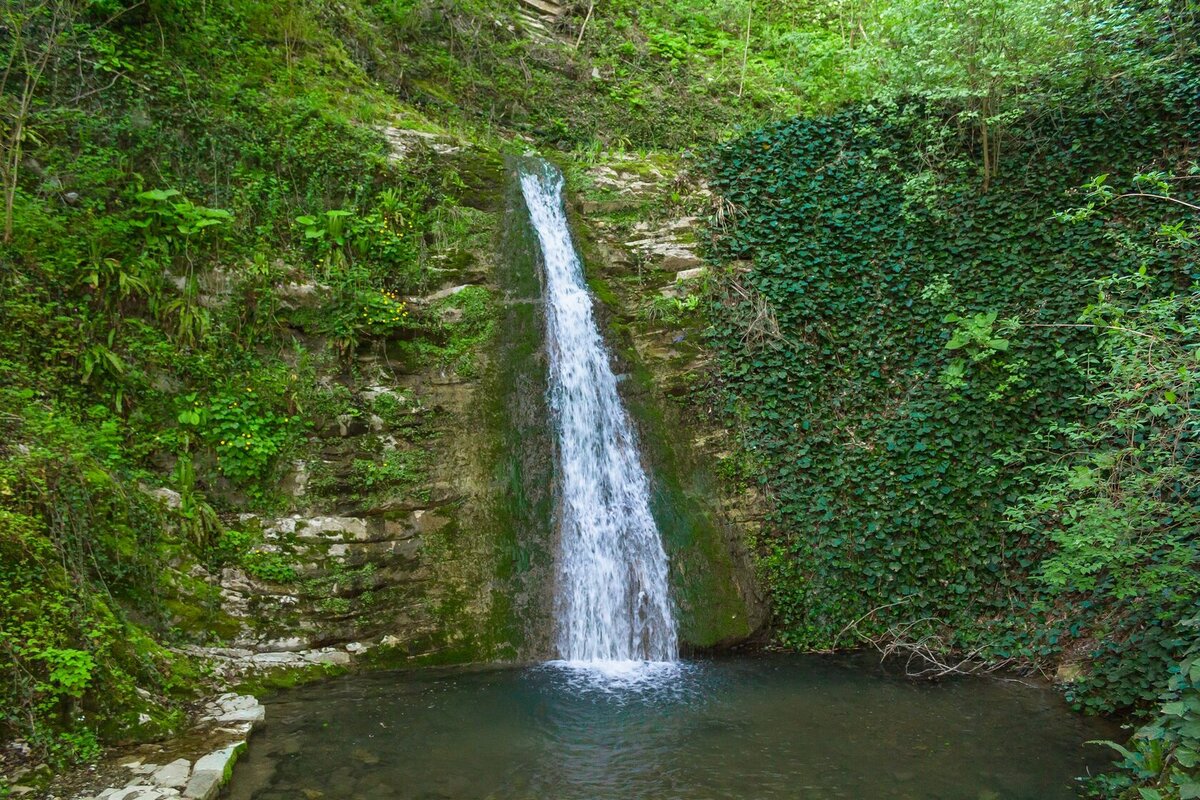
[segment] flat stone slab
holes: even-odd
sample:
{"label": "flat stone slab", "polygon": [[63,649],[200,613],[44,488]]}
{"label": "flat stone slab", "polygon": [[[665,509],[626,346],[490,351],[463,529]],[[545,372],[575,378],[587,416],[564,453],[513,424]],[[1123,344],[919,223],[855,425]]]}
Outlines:
{"label": "flat stone slab", "polygon": [[223,774],[211,771],[195,772],[183,792],[183,798],[190,800],[211,800],[218,795],[223,781]]}
{"label": "flat stone slab", "polygon": [[178,791],[174,789],[148,785],[140,784],[118,789],[108,789],[97,796],[97,800],[167,800],[167,798],[176,798],[180,796]]}
{"label": "flat stone slab", "polygon": [[239,709],[227,712],[216,717],[217,721],[222,723],[245,722],[256,724],[262,722],[265,718],[265,710],[261,705],[250,708]]}
{"label": "flat stone slab", "polygon": [[156,770],[151,777],[151,781],[158,786],[163,787],[182,789],[186,784],[191,771],[191,762],[185,758],[180,758]]}
{"label": "flat stone slab", "polygon": [[231,766],[241,748],[245,745],[243,741],[226,747],[204,756],[197,761],[194,769],[195,773],[214,771],[223,775],[227,766]]}
{"label": "flat stone slab", "polygon": [[304,662],[304,657],[294,652],[266,652],[256,654],[249,659],[255,664],[272,666],[279,665],[294,665]]}
{"label": "flat stone slab", "polygon": [[331,649],[332,650],[319,651],[307,653],[305,655],[306,660],[315,664],[348,665],[352,662],[351,654],[341,650]]}
{"label": "flat stone slab", "polygon": [[245,746],[245,742],[237,742],[204,756],[197,761],[182,796],[190,800],[209,800],[217,796],[238,755]]}

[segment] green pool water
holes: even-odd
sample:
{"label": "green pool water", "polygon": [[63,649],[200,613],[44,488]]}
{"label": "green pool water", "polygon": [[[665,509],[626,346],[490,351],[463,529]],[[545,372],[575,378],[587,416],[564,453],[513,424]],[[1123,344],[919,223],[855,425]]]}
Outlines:
{"label": "green pool water", "polygon": [[608,799],[827,798],[942,800],[1052,800],[1075,797],[1076,777],[1106,766],[1109,751],[1086,740],[1118,736],[1112,724],[1072,714],[1053,690],[1012,681],[976,678],[919,684],[887,672],[870,659],[805,656],[762,656],[694,662],[614,678],[563,666],[394,672],[351,676],[283,693],[267,705],[267,723],[237,767],[225,796],[237,800],[371,800],[388,798],[604,800]]}

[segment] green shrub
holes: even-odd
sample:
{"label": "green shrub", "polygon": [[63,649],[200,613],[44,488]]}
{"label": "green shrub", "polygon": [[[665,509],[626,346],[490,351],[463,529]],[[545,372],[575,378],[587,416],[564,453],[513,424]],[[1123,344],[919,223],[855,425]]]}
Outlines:
{"label": "green shrub", "polygon": [[237,483],[248,484],[265,477],[277,458],[302,427],[298,417],[277,412],[259,399],[251,385],[240,389],[231,387],[211,397],[201,423],[201,434],[217,453],[217,462],[222,473]]}
{"label": "green shrub", "polygon": [[206,555],[210,569],[215,571],[227,566],[241,567],[247,574],[259,579],[279,583],[290,583],[297,580],[298,574],[292,559],[282,553],[255,549],[262,541],[262,536],[256,532],[227,529],[223,531]]}
{"label": "green shrub", "polygon": [[[1193,643],[1184,659],[1172,667],[1167,690],[1161,697],[1157,715],[1151,722],[1138,728],[1127,746],[1111,742],[1105,742],[1121,755],[1120,772],[1101,776],[1091,782],[1092,788],[1103,795],[1142,800],[1186,800],[1200,796],[1200,644]],[[1187,623],[1193,630],[1200,625],[1200,620],[1194,619]]]}
{"label": "green shrub", "polygon": [[279,553],[250,550],[242,555],[241,565],[249,575],[262,580],[279,583],[290,583],[295,581],[298,575],[294,565],[287,557]]}

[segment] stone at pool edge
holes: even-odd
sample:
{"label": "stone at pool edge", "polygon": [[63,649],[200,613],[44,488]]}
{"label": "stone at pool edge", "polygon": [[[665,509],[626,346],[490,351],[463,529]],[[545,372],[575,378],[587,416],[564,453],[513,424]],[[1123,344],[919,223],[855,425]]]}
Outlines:
{"label": "stone at pool edge", "polygon": [[173,800],[181,797],[179,790],[173,788],[144,784],[132,784],[126,787],[106,789],[98,795],[96,800]]}
{"label": "stone at pool edge", "polygon": [[162,787],[181,789],[187,784],[191,770],[192,762],[184,758],[180,758],[154,771],[150,779],[152,783]]}
{"label": "stone at pool edge", "polygon": [[[213,800],[230,777],[234,763],[247,745],[246,739],[226,740],[226,746],[202,756],[193,765],[187,758],[180,758],[165,765],[145,764],[137,757],[123,759],[120,763],[136,775],[125,787],[106,788],[94,796],[79,796],[79,800],[123,800],[175,800],[180,797],[189,800]],[[209,704],[207,713],[200,717],[201,726],[237,722],[242,736],[248,736],[255,726],[265,718],[265,709],[254,696],[229,692],[213,699]],[[216,728],[232,733],[230,728]]]}
{"label": "stone at pool edge", "polygon": [[205,756],[197,761],[183,794],[187,800],[210,800],[215,797],[224,783],[233,765],[241,751],[245,746],[245,742],[239,742]]}
{"label": "stone at pool edge", "polygon": [[182,796],[187,800],[211,800],[217,796],[223,784],[223,775],[219,773],[209,771],[194,774],[188,783]]}
{"label": "stone at pool edge", "polygon": [[216,718],[216,721],[223,723],[238,722],[249,722],[253,724],[257,724],[263,722],[265,718],[265,710],[261,705],[249,708],[233,710],[222,714]]}

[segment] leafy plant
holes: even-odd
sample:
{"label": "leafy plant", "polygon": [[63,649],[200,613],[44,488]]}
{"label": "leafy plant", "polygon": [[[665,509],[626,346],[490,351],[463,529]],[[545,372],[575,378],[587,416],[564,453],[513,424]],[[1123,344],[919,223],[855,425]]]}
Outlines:
{"label": "leafy plant", "polygon": [[700,297],[697,293],[680,297],[658,294],[653,297],[641,310],[641,315],[648,321],[656,321],[669,326],[680,325],[684,319],[698,309],[700,304]]}
{"label": "leafy plant", "polygon": [[251,550],[242,555],[241,565],[249,575],[267,581],[278,583],[287,583],[294,582],[297,578],[297,572],[293,564],[282,554],[255,550]]}
{"label": "leafy plant", "polygon": [[46,663],[49,670],[48,681],[51,692],[79,699],[90,684],[96,666],[92,655],[85,651],[73,649],[47,648],[35,656]]}
{"label": "leafy plant", "polygon": [[[1184,659],[1172,668],[1167,690],[1162,694],[1157,716],[1151,722],[1138,728],[1127,746],[1110,741],[1098,742],[1114,749],[1122,756],[1119,773],[1102,775],[1092,781],[1092,788],[1108,796],[1136,797],[1142,800],[1192,800],[1200,796],[1200,673],[1200,642],[1192,645]],[[1193,619],[1183,624],[1195,630],[1200,624],[1200,620]]]}
{"label": "leafy plant", "polygon": [[427,454],[420,450],[391,451],[378,460],[356,459],[353,463],[351,473],[351,484],[365,494],[378,492],[397,493],[403,494],[418,486],[427,475],[428,467]]}
{"label": "leafy plant", "polygon": [[136,195],[138,203],[137,217],[131,221],[132,225],[143,230],[147,247],[152,250],[180,251],[187,254],[191,241],[208,228],[226,224],[233,218],[228,210],[197,205],[185,197],[176,189],[155,189],[141,192]]}
{"label": "leafy plant", "polygon": [[277,457],[301,427],[301,420],[295,416],[281,413],[268,406],[257,397],[252,385],[238,388],[231,387],[212,396],[203,415],[201,433],[215,450],[221,472],[236,482],[248,484],[264,476]]}
{"label": "leafy plant", "polygon": [[1194,498],[1200,495],[1200,472],[1192,468],[1188,456],[1193,444],[1197,364],[1196,349],[1200,344],[1200,296],[1192,293],[1142,301],[1130,308],[1128,298],[1146,288],[1148,280],[1144,275],[1101,281],[1098,298],[1079,319],[1096,326],[1099,335],[1097,359],[1089,361],[1083,372],[1091,391],[1079,401],[1089,411],[1084,421],[1051,425],[1032,447],[1053,447],[1052,440],[1061,440],[1063,455],[1048,464],[1037,461],[1026,467],[1035,492],[1024,497],[1005,514],[1016,532],[1049,531],[1056,550],[1040,564],[1040,578],[1056,592],[1087,592],[1127,600],[1150,595],[1178,604],[1200,594],[1200,573],[1194,569],[1196,515]]}
{"label": "leafy plant", "polygon": [[304,215],[296,218],[304,233],[304,238],[314,244],[325,260],[326,270],[345,266],[347,257],[346,251],[348,240],[346,234],[346,219],[352,216],[352,212],[340,209],[332,209],[319,216]]}
{"label": "leafy plant", "polygon": [[388,337],[404,329],[409,325],[410,315],[408,305],[392,291],[368,289],[364,290],[349,290],[332,308],[324,327],[342,353],[350,353],[367,337]]}
{"label": "leafy plant", "polygon": [[207,559],[211,569],[218,570],[226,566],[236,566],[242,568],[249,575],[258,579],[278,583],[290,583],[297,580],[298,574],[293,561],[283,553],[266,550],[257,549],[261,542],[261,536],[253,531],[223,530],[207,550]]}

